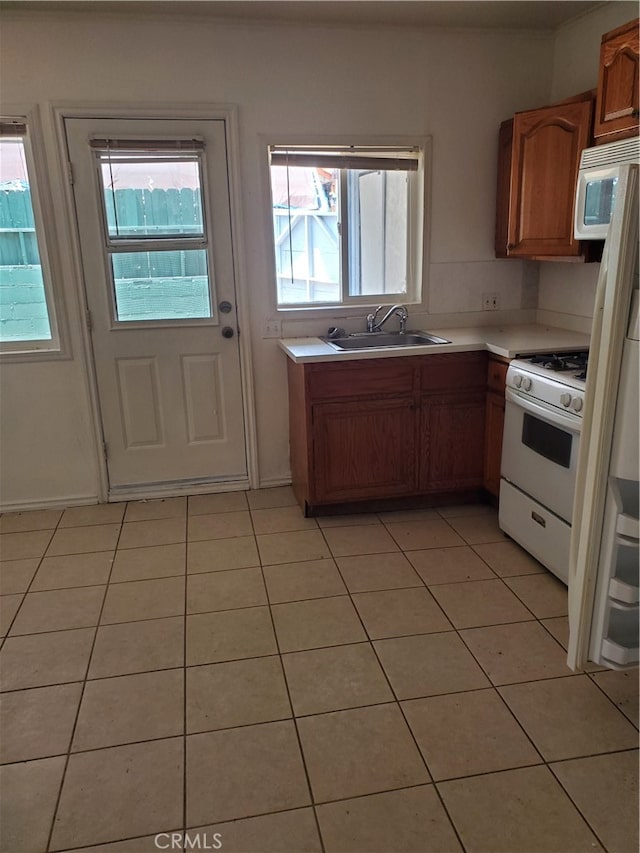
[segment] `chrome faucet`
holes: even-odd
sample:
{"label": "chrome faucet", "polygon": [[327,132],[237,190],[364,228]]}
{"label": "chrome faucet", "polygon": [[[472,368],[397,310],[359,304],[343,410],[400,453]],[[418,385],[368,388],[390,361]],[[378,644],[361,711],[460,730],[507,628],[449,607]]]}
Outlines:
{"label": "chrome faucet", "polygon": [[405,334],[408,316],[408,312],[405,306],[401,304],[392,305],[380,322],[376,322],[376,318],[378,314],[385,306],[379,305],[374,312],[367,315],[367,332],[373,332],[381,330],[388,319],[396,313],[400,321],[400,333]]}

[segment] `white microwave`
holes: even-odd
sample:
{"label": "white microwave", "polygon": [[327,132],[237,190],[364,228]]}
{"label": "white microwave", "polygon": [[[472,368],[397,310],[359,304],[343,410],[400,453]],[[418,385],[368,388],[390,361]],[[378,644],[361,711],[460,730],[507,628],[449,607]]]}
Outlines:
{"label": "white microwave", "polygon": [[620,166],[629,163],[638,163],[640,158],[640,137],[635,137],[582,150],[578,176],[574,220],[574,235],[576,239],[585,240],[606,238],[611,217],[614,209]]}

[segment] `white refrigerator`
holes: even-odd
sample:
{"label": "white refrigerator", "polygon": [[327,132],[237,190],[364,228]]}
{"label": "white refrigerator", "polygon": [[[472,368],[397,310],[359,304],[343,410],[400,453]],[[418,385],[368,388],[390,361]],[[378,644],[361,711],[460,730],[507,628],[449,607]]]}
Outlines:
{"label": "white refrigerator", "polygon": [[615,206],[607,234],[597,287],[585,395],[585,405],[572,524],[569,576],[569,626],[568,665],[574,670],[582,668],[589,660],[613,669],[622,669],[638,665],[639,655],[639,440],[638,241],[638,165],[621,165],[619,169]]}

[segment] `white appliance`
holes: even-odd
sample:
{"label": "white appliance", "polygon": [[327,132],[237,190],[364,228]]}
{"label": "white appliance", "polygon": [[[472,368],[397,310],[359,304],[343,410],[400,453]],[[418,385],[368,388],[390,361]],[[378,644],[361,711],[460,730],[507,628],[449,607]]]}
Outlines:
{"label": "white appliance", "polygon": [[619,185],[621,170],[624,164],[637,163],[640,155],[640,137],[635,137],[586,149],[582,152],[579,169],[574,214],[574,235],[576,239],[606,239]]}
{"label": "white appliance", "polygon": [[582,417],[588,352],[536,356],[512,361],[507,372],[499,512],[499,524],[503,530],[563,581],[568,584],[571,526],[582,426]]}
{"label": "white appliance", "polygon": [[589,660],[614,669],[637,665],[639,657],[639,524],[638,387],[639,383],[638,298],[638,164],[619,167],[614,210],[605,244],[597,288],[576,486],[577,499],[574,507],[570,553],[569,594],[570,633],[568,663],[572,669],[579,669]]}

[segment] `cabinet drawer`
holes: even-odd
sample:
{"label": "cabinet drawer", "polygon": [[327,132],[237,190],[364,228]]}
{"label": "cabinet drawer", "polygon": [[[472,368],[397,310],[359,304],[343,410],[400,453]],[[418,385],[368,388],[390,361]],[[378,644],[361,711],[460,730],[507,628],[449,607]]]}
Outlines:
{"label": "cabinet drawer", "polygon": [[403,358],[375,359],[348,363],[309,365],[308,370],[308,391],[312,400],[322,400],[326,399],[368,397],[393,394],[395,396],[412,395],[414,386],[415,364],[414,359]]}
{"label": "cabinet drawer", "polygon": [[474,388],[484,388],[486,384],[486,354],[482,352],[472,352],[468,353],[456,353],[424,356],[421,363],[421,388],[422,392],[444,391],[453,392],[463,389]]}
{"label": "cabinet drawer", "polygon": [[504,395],[506,381],[506,376],[508,368],[508,363],[489,358],[487,383],[488,389]]}

